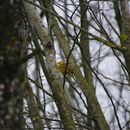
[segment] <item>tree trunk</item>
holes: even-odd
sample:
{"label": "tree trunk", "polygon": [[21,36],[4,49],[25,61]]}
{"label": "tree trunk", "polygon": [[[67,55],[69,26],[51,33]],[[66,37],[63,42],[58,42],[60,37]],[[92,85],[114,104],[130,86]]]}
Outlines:
{"label": "tree trunk", "polygon": [[5,1],[0,1],[0,51],[0,129],[3,130],[22,130],[23,128],[22,112],[23,104],[22,97],[22,93],[21,89],[24,75],[23,71],[24,67],[20,65],[20,61],[23,55],[22,45],[23,41],[22,37],[20,35],[20,31],[22,24],[22,20],[20,14],[20,2],[4,0]]}
{"label": "tree trunk", "polygon": [[122,30],[121,35],[127,38],[123,41],[120,42],[125,46],[126,46],[127,49],[123,51],[124,56],[126,64],[126,66],[129,78],[129,84],[130,82],[130,16],[129,7],[128,0],[120,0],[121,5],[122,17]]}

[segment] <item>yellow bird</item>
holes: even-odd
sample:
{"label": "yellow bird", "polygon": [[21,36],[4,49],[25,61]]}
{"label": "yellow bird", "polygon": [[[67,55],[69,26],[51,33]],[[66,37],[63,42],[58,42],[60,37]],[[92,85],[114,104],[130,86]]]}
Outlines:
{"label": "yellow bird", "polygon": [[[70,63],[69,63],[66,65],[64,61],[61,61],[56,64],[57,68],[58,71],[63,74],[73,74],[74,71]],[[66,70],[65,71],[65,69],[66,69]]]}

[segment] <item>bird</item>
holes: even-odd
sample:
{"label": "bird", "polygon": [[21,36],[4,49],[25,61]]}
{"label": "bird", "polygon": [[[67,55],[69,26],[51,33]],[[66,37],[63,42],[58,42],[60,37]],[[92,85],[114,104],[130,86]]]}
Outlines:
{"label": "bird", "polygon": [[72,64],[68,63],[67,65],[65,62],[66,61],[59,61],[56,65],[58,71],[63,74],[69,74],[70,75],[74,73],[74,69],[72,68]]}

